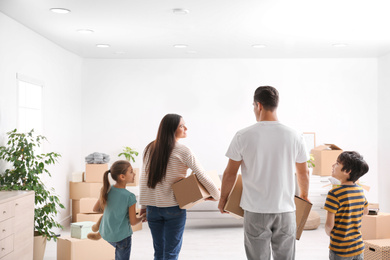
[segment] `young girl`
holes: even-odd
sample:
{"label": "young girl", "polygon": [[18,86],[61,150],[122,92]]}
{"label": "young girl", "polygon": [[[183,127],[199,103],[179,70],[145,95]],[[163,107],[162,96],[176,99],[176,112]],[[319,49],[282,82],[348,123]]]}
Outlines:
{"label": "young girl", "polygon": [[[134,174],[133,169],[129,162],[124,160],[119,160],[114,163],[109,170],[104,173],[103,180],[103,187],[101,191],[100,197],[93,209],[96,212],[104,212],[99,228],[99,231],[103,239],[105,240],[115,247],[115,260],[127,260],[130,258],[132,229],[130,225],[135,225],[142,221],[146,215],[142,215],[138,218],[136,215],[136,200],[135,195],[126,189],[126,184],[129,183],[134,182]],[[111,173],[111,177],[116,181],[115,185],[110,186],[108,178],[108,173]]]}

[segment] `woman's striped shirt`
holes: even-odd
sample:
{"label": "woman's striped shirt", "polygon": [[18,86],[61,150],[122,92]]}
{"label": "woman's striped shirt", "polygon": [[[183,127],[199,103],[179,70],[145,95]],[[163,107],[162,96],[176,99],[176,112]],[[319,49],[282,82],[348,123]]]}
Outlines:
{"label": "woman's striped shirt", "polygon": [[355,184],[353,185],[342,185],[329,191],[326,200],[324,208],[328,211],[335,214],[335,219],[334,226],[331,232],[330,239],[330,244],[329,248],[341,257],[349,257],[361,254],[364,250],[364,245],[360,231],[362,218],[364,209],[368,204],[362,188]]}
{"label": "woman's striped shirt", "polygon": [[[172,189],[172,185],[179,180],[187,176],[187,170],[190,168],[196,176],[199,181],[207,190],[214,199],[219,200],[220,196],[220,192],[212,180],[205,172],[203,168],[190,149],[184,145],[179,143],[176,143],[168,162],[165,179],[162,182],[158,183],[154,189],[147,187],[148,176],[144,166],[143,165],[140,181],[140,196],[139,203],[144,209],[145,206],[168,207],[177,206],[178,204],[176,200]],[[148,158],[148,153],[146,156],[146,161]]]}

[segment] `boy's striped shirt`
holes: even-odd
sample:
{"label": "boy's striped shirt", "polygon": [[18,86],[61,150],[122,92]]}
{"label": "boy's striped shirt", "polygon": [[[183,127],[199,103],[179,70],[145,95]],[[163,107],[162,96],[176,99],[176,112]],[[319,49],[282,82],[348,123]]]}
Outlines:
{"label": "boy's striped shirt", "polygon": [[344,257],[349,257],[361,254],[364,250],[364,245],[360,231],[362,218],[364,209],[368,204],[362,188],[355,184],[353,185],[344,185],[334,188],[328,192],[324,208],[328,211],[335,214],[335,220],[334,227],[331,232],[330,239],[330,244],[329,248],[338,255]]}

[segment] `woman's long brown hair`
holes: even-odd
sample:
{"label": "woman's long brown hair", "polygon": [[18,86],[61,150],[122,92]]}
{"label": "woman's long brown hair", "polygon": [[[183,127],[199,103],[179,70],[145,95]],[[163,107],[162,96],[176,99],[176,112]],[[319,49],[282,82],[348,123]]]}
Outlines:
{"label": "woman's long brown hair", "polygon": [[125,160],[119,160],[112,164],[112,165],[110,169],[104,173],[103,178],[103,186],[100,193],[100,206],[103,211],[107,203],[108,193],[108,191],[110,187],[109,179],[108,178],[108,174],[111,173],[111,177],[116,181],[118,180],[119,175],[123,174],[127,174],[126,173],[129,167],[131,167],[131,163]]}
{"label": "woman's long brown hair", "polygon": [[145,149],[143,158],[145,164],[146,174],[148,174],[148,179],[147,186],[150,188],[155,188],[157,184],[165,178],[166,174],[167,165],[176,141],[175,137],[175,133],[180,123],[182,116],[175,114],[166,114],[160,124],[156,139],[156,140],[149,143]]}

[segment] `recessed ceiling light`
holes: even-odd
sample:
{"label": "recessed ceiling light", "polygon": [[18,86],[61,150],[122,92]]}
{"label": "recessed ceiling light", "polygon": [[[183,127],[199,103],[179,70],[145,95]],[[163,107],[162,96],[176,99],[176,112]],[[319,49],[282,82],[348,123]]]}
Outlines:
{"label": "recessed ceiling light", "polygon": [[108,48],[111,46],[108,44],[96,44],[96,47],[101,48]]}
{"label": "recessed ceiling light", "polygon": [[89,29],[81,29],[77,30],[78,33],[83,34],[89,34],[94,33],[94,31]]}
{"label": "recessed ceiling light", "polygon": [[336,43],[332,45],[332,46],[336,48],[341,48],[349,46],[348,45],[344,43]]}
{"label": "recessed ceiling light", "polygon": [[52,8],[49,10],[55,13],[64,14],[70,13],[71,11],[67,9],[63,8]]}
{"label": "recessed ceiling light", "polygon": [[268,47],[264,44],[253,44],[252,47],[255,48],[265,48]]}
{"label": "recessed ceiling light", "polygon": [[189,12],[189,10],[181,8],[176,8],[172,10],[174,14],[183,15],[188,14]]}
{"label": "recessed ceiling light", "polygon": [[177,48],[186,48],[189,46],[185,44],[176,44],[172,47]]}

